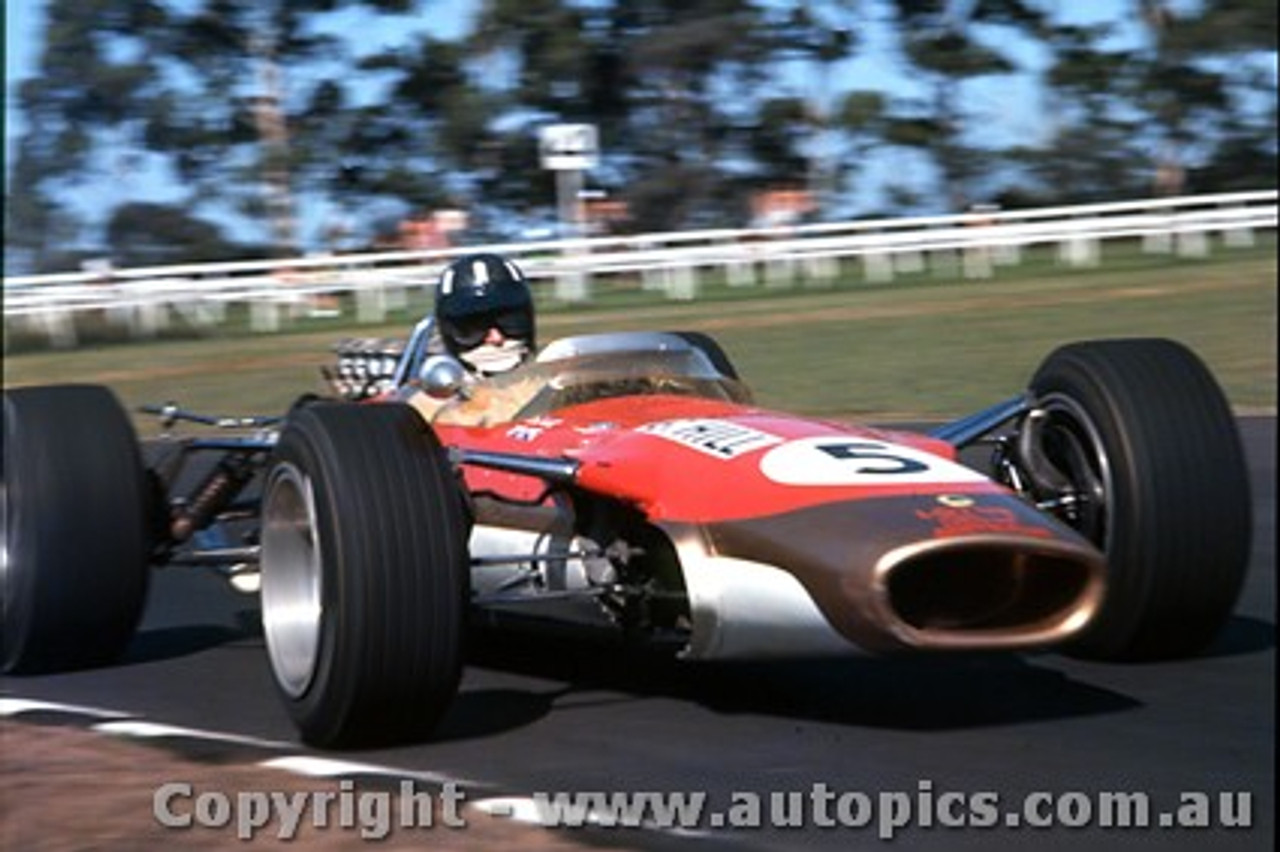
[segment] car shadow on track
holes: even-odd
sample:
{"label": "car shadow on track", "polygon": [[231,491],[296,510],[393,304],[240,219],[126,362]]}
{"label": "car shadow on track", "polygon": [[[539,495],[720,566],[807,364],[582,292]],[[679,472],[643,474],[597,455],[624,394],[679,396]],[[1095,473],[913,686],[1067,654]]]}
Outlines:
{"label": "car shadow on track", "polygon": [[1235,616],[1228,620],[1217,639],[1200,656],[1207,659],[1232,657],[1268,651],[1275,648],[1276,630],[1275,624],[1251,617]]}
{"label": "car shadow on track", "polygon": [[159,662],[196,655],[222,646],[246,642],[261,642],[263,636],[260,609],[254,606],[237,609],[219,623],[204,623],[159,627],[142,627],[134,637],[117,665],[130,665]]}
{"label": "car shadow on track", "polygon": [[543,691],[512,689],[465,689],[455,698],[445,716],[430,737],[433,742],[443,742],[485,738],[532,725],[552,713],[558,700],[572,694],[578,689],[575,685]]}
{"label": "car shadow on track", "polygon": [[133,639],[119,665],[131,665],[164,661],[193,655],[247,638],[243,632],[221,625],[194,625],[140,631]]}
{"label": "car shadow on track", "polygon": [[[483,736],[530,724],[551,713],[570,711],[576,703],[563,702],[591,693],[592,699],[624,703],[639,697],[661,697],[693,702],[721,714],[758,714],[855,726],[905,730],[949,730],[1114,713],[1140,706],[1139,701],[1119,693],[1080,682],[1036,662],[1036,658],[1008,654],[886,659],[815,659],[744,663],[685,663],[616,646],[578,642],[567,637],[485,632],[472,639],[470,665],[560,682],[564,685],[543,691],[487,690],[463,691],[434,738],[446,740]],[[601,691],[622,693],[611,699],[600,696]]]}

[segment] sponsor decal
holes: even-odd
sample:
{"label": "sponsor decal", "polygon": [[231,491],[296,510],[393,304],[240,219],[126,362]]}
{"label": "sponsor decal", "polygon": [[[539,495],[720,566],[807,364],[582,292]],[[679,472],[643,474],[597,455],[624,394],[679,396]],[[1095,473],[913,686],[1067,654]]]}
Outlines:
{"label": "sponsor decal", "polygon": [[915,514],[920,519],[934,524],[933,538],[943,538],[988,533],[1010,534],[1040,538],[1054,538],[1053,532],[1046,528],[1022,523],[1012,509],[1000,506],[974,506],[971,500],[969,506],[942,505],[929,510],[917,510]]}
{"label": "sponsor decal", "polygon": [[712,419],[691,418],[664,421],[643,426],[636,431],[663,438],[720,459],[733,459],[750,452],[781,443],[781,438],[755,429],[731,422]]}
{"label": "sponsor decal", "polygon": [[542,417],[537,417],[515,424],[505,433],[509,437],[520,442],[528,442],[535,441],[547,430],[560,425],[562,421],[556,418]]}
{"label": "sponsor decal", "polygon": [[833,436],[793,440],[771,449],[760,461],[761,472],[769,479],[780,484],[804,486],[830,486],[967,483],[987,481],[987,477],[964,466],[924,451],[884,441]]}
{"label": "sponsor decal", "polygon": [[545,430],[541,427],[523,423],[512,426],[507,432],[507,436],[515,440],[523,442],[530,442],[534,441],[542,435]]}

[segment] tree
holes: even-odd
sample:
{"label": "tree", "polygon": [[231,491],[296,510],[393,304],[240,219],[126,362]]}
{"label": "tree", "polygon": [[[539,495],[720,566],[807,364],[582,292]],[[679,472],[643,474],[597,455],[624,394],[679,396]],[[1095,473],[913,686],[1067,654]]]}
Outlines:
{"label": "tree", "polygon": [[332,98],[340,98],[336,82],[323,80],[310,91],[289,76],[290,67],[342,53],[336,37],[315,33],[308,25],[315,14],[333,11],[341,3],[331,0],[204,0],[190,8],[176,4],[163,31],[151,43],[162,64],[164,89],[145,104],[145,143],[149,148],[173,155],[177,174],[200,204],[225,204],[248,218],[267,222],[276,251],[283,254],[298,252],[292,172],[310,154],[306,141],[296,139],[293,132],[300,104],[313,105],[320,90]]}
{"label": "tree", "polygon": [[115,208],[106,229],[113,261],[120,266],[142,266],[178,263],[195,256],[210,261],[238,259],[261,253],[263,246],[247,247],[229,241],[218,226],[190,215],[180,207],[149,203],[126,203]]}
{"label": "tree", "polygon": [[1144,138],[1145,117],[1130,98],[1142,67],[1141,60],[1128,50],[1100,47],[1114,35],[1114,24],[1050,25],[1044,29],[1044,41],[1051,58],[1042,78],[1048,109],[1042,137],[1011,152],[1014,159],[1024,167],[1021,189],[1015,194],[1025,203],[1062,204],[1095,202],[1118,197],[1146,195],[1150,188],[1149,139]]}
{"label": "tree", "polygon": [[996,172],[996,160],[987,148],[974,142],[975,120],[964,97],[968,83],[980,77],[1010,74],[1019,69],[1008,48],[1014,38],[1035,38],[1044,26],[1046,15],[1032,3],[1015,0],[977,0],[967,3],[938,0],[891,0],[901,53],[924,89],[921,97],[897,99],[886,119],[886,140],[893,144],[915,148],[927,154],[935,166],[946,210],[962,211],[984,195],[979,182]]}
{"label": "tree", "polygon": [[[1037,39],[1048,51],[1049,61],[1042,75],[1048,119],[1041,137],[1006,151],[1020,174],[1004,194],[1020,203],[1068,203],[1139,197],[1155,193],[1210,192],[1275,185],[1276,151],[1275,4],[1256,0],[1205,0],[1195,13],[1175,14],[1174,7],[1159,0],[1141,0],[1130,7],[1128,15],[1088,25],[1059,23],[1047,14],[1036,27]],[[1136,27],[1145,38],[1136,45],[1126,45],[1124,33]]]}
{"label": "tree", "polygon": [[[429,33],[415,14],[434,7],[424,0],[51,0],[38,72],[15,90],[26,128],[8,172],[6,258],[14,269],[59,269],[105,251],[198,260],[235,251],[232,240],[292,255],[307,243],[297,210],[339,210],[369,237],[368,223],[391,222],[427,208],[465,206],[482,237],[506,237],[519,216],[553,210],[554,177],[537,163],[536,131],[549,122],[587,122],[599,126],[604,157],[591,182],[629,205],[632,229],[670,229],[745,223],[752,194],[766,188],[810,188],[824,216],[857,214],[859,204],[906,203],[941,212],[997,197],[1023,203],[1085,201],[1148,194],[1161,173],[1169,190],[1208,191],[1274,185],[1276,170],[1276,5],[1270,0],[1133,0],[1123,16],[1089,25],[1064,22],[1060,3],[1042,0],[478,0],[469,30],[454,41]],[[1021,64],[1039,51],[1045,58],[1039,78],[1048,103],[1043,125],[1018,138],[987,133],[980,96],[987,83],[1030,71]],[[898,81],[852,77],[849,60],[879,47],[888,38]],[[867,166],[883,150],[910,157],[920,182],[884,181]],[[396,22],[410,34],[383,47],[366,36],[379,21]],[[145,240],[144,227],[162,228],[172,215],[172,254]]]}
{"label": "tree", "polygon": [[[816,24],[795,15],[804,6],[842,6],[846,3],[798,4],[783,9],[750,0],[702,0],[680,3],[657,0],[617,0],[607,3],[575,3],[564,0],[491,0],[480,5],[471,55],[481,68],[502,70],[485,76],[486,104],[493,108],[485,137],[498,164],[528,163],[532,144],[538,124],[582,120],[600,126],[605,160],[594,179],[626,200],[637,229],[666,229],[743,220],[750,191],[769,182],[806,183],[811,157],[803,148],[813,134],[812,110],[804,98],[775,85],[773,70],[781,60],[813,54]],[[519,197],[526,206],[550,199],[550,179],[531,163],[532,172],[487,171],[479,175],[478,192],[485,197]],[[849,40],[825,46],[821,61],[834,62]]]}
{"label": "tree", "polygon": [[142,39],[164,23],[164,11],[152,3],[123,0],[51,0],[46,11],[47,23],[38,76],[19,85],[18,102],[28,129],[18,145],[6,204],[6,259],[19,267],[44,268],[60,265],[85,237],[85,213],[63,199],[76,199],[78,186],[86,176],[103,166],[96,156],[94,131],[127,132],[155,74],[150,55],[133,40],[135,32]]}
{"label": "tree", "polygon": [[[131,163],[145,160],[149,171],[167,176],[183,195],[181,206],[204,217],[238,218],[272,235],[252,240],[286,254],[300,250],[293,205],[299,189],[312,189],[315,171],[336,163],[335,147],[349,140],[329,132],[324,118],[347,113],[347,61],[341,41],[314,28],[318,18],[345,8],[362,8],[371,14],[408,12],[419,4],[413,0],[51,0],[46,11],[48,24],[37,75],[23,84],[18,95],[28,130],[11,171],[7,257],[21,266],[46,269],[68,244],[101,253],[110,212],[59,201],[75,197],[75,188],[104,169],[122,166],[114,202],[128,205],[139,181],[130,180]],[[291,77],[291,71],[303,67],[309,72]]]}
{"label": "tree", "polygon": [[1171,79],[1177,95],[1199,107],[1199,123],[1191,130],[1203,144],[1198,147],[1198,156],[1187,165],[1187,184],[1192,191],[1223,191],[1274,186],[1277,172],[1277,84],[1275,62],[1277,46],[1277,7],[1273,0],[1214,0],[1202,4],[1195,14],[1174,19],[1164,33],[1170,51],[1181,59],[1185,67]]}

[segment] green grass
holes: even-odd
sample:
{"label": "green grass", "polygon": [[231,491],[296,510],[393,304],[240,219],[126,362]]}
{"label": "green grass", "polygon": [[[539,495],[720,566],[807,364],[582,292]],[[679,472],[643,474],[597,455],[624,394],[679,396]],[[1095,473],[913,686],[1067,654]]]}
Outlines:
{"label": "green grass", "polygon": [[[763,405],[810,413],[941,417],[962,414],[1017,391],[1053,345],[1078,338],[1161,335],[1186,342],[1206,359],[1239,410],[1273,410],[1276,403],[1276,258],[1274,238],[1255,246],[1200,259],[1145,255],[1133,248],[1109,249],[1102,267],[1085,271],[1059,266],[1045,253],[1030,254],[1020,266],[1000,268],[993,280],[967,281],[929,271],[900,276],[891,284],[871,284],[847,267],[838,281],[820,287],[800,282],[791,288],[730,287],[710,276],[695,302],[671,303],[632,280],[599,287],[592,305],[567,308],[546,304],[540,316],[541,340],[590,331],[638,329],[681,329],[709,331],[723,344]],[[212,412],[278,412],[300,393],[320,389],[317,367],[330,361],[329,345],[341,336],[400,337],[426,305],[420,292],[385,324],[358,327],[349,320],[302,320],[280,335],[255,335],[240,321],[210,337],[182,336],[141,343],[102,343],[67,352],[31,351],[30,341],[11,337],[3,375],[6,386],[77,380],[111,385],[129,405],[175,399],[189,407]]]}

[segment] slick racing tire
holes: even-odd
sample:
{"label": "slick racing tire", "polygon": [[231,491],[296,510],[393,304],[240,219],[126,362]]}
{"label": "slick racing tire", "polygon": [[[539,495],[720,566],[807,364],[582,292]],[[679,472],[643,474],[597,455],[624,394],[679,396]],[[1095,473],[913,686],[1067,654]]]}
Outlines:
{"label": "slick racing tire", "polygon": [[1202,361],[1183,345],[1160,338],[1081,342],[1060,347],[1049,356],[1030,382],[1036,408],[1044,412],[1039,443],[1044,457],[1071,481],[1071,491],[1085,499],[1069,521],[1106,553],[1108,565],[1107,589],[1099,612],[1068,650],[1077,656],[1103,660],[1173,659],[1193,655],[1208,646],[1230,615],[1247,569],[1251,527],[1249,486],[1241,442],[1225,396]]}
{"label": "slick racing tire", "polygon": [[100,386],[68,385],[13,389],[4,391],[4,446],[0,488],[3,522],[0,540],[0,609],[3,613],[2,665],[6,673],[34,673],[82,668],[109,663],[121,654],[135,633],[147,594],[151,491],[132,424],[112,392]]}
{"label": "slick racing tire", "polygon": [[332,748],[380,745],[425,738],[452,700],[460,677],[469,581],[469,524],[460,489],[437,438],[412,409],[399,404],[315,403],[293,411],[280,437],[264,487],[261,541],[261,599],[265,640],[277,687],[305,743]]}

